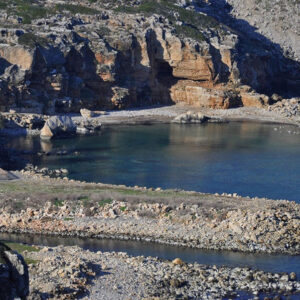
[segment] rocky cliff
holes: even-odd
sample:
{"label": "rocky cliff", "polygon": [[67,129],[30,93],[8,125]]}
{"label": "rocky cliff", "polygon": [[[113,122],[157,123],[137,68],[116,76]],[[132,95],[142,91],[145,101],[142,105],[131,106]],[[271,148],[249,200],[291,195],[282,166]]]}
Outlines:
{"label": "rocky cliff", "polygon": [[273,100],[269,96],[275,93],[287,96],[300,96],[300,68],[298,62],[283,55],[283,52],[270,41],[236,28],[236,23],[226,17],[226,6],[221,14],[216,14],[221,1],[172,1],[168,0],[144,1],[68,1],[42,0],[31,2],[30,1],[0,1],[0,22],[1,28],[0,43],[0,111],[15,109],[19,111],[45,113],[49,114],[57,112],[77,112],[83,107],[94,109],[119,109],[131,106],[140,106],[184,102],[194,105],[218,108],[228,108],[238,106],[263,106]]}

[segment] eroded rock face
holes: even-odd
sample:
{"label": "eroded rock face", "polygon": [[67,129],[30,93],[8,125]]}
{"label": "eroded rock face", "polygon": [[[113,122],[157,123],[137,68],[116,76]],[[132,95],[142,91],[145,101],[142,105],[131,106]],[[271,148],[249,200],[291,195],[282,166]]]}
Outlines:
{"label": "eroded rock face", "polygon": [[[193,38],[189,33],[193,28],[181,21],[178,13],[168,18],[158,15],[147,16],[140,14],[118,13],[104,9],[98,2],[93,7],[98,9],[97,14],[78,14],[74,18],[74,14],[65,12],[42,19],[35,20],[29,25],[20,24],[16,26],[14,19],[9,21],[14,29],[3,30],[0,49],[0,110],[4,111],[16,107],[26,107],[28,112],[57,113],[79,112],[83,107],[90,110],[105,109],[122,109],[128,107],[183,102],[193,105],[217,108],[228,108],[238,106],[264,106],[269,103],[261,93],[274,93],[276,89],[299,90],[300,67],[282,58],[277,50],[270,51],[270,46],[265,46],[263,42],[250,40],[220,23],[203,13],[198,21],[202,24]],[[241,84],[250,86],[258,95],[248,94],[240,88]],[[189,13],[197,13],[194,6],[180,3],[181,9],[189,8]],[[39,0],[49,7],[53,6],[52,2]],[[108,1],[107,7],[114,8],[115,4]],[[84,1],[77,4],[93,6]],[[184,21],[193,23],[193,19]],[[132,7],[136,7],[140,4],[136,3]]]}
{"label": "eroded rock face", "polygon": [[22,256],[13,251],[5,245],[0,242],[0,293],[1,299],[8,300],[20,298],[24,300],[29,293],[29,281],[28,268]]}

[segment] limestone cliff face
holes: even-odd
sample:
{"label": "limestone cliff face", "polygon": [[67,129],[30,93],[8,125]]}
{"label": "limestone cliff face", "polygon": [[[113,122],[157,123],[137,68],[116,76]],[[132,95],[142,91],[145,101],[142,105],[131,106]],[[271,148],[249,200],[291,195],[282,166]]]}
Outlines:
{"label": "limestone cliff face", "polygon": [[157,15],[146,17],[141,14],[127,14],[108,11],[99,11],[94,15],[83,14],[74,16],[68,15],[57,15],[33,21],[30,25],[15,25],[11,28],[2,30],[0,49],[0,111],[16,108],[21,111],[50,113],[61,112],[78,112],[83,107],[94,109],[119,109],[131,106],[138,106],[183,102],[193,105],[220,108],[228,108],[236,106],[263,106],[269,102],[268,96],[255,93],[272,93],[278,90],[299,90],[297,78],[300,73],[296,65],[291,67],[273,53],[269,52],[260,45],[254,49],[254,43],[245,40],[237,33],[227,28],[216,28],[202,38],[190,38],[178,33],[176,27],[185,25],[171,22],[167,18]]}

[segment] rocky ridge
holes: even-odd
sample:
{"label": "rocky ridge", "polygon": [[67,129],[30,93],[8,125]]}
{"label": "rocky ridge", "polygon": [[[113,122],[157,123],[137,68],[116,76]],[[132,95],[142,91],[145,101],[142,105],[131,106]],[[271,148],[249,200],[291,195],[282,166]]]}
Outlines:
{"label": "rocky ridge", "polygon": [[[24,182],[20,181],[14,183],[14,193],[2,191],[0,230],[4,232],[14,232],[52,234],[71,236],[101,237],[130,240],[140,240],[210,249],[222,249],[242,251],[299,254],[299,227],[299,205],[291,201],[243,198],[237,195],[213,195],[190,192],[165,191],[140,188],[130,188],[98,184],[92,184],[76,182],[72,180],[43,178],[37,181],[27,182],[23,188]],[[44,191],[42,195],[35,189],[37,185]],[[63,188],[65,193],[54,192]],[[6,189],[2,183],[1,190]]]}
{"label": "rocky ridge", "polygon": [[[299,93],[299,67],[297,63],[284,58],[279,50],[274,49],[270,50],[262,41],[246,38],[228,25],[204,12],[198,12],[195,7],[180,1],[176,3],[167,0],[158,2],[144,1],[135,2],[109,1],[64,1],[65,4],[41,0],[34,4],[26,4],[27,11],[21,6],[3,5],[0,23],[6,24],[2,31],[0,53],[2,65],[0,97],[0,106],[2,111],[14,108],[22,112],[35,112],[52,114],[56,112],[79,112],[81,108],[97,109],[102,108],[116,109],[160,103],[161,104],[182,102],[194,105],[217,108],[227,108],[239,106],[251,106],[262,107],[272,102],[272,92]],[[29,21],[28,16],[30,9],[35,12]]]}

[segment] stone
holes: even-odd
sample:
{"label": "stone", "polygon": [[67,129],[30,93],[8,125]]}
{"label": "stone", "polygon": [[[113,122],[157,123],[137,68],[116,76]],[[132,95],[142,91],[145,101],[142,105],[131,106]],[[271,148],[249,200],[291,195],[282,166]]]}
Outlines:
{"label": "stone", "polygon": [[40,133],[41,138],[44,139],[49,139],[53,138],[54,134],[54,133],[51,129],[48,124],[45,124]]}
{"label": "stone", "polygon": [[187,112],[179,115],[172,120],[173,123],[198,123],[200,124],[205,122],[209,120],[210,118],[200,113]]}
{"label": "stone", "polygon": [[95,113],[93,111],[86,109],[82,109],[81,108],[80,113],[82,116],[82,117],[87,118],[91,118],[95,116]]}
{"label": "stone", "polygon": [[0,242],[0,291],[1,299],[14,299],[19,298],[24,299],[28,296],[29,292],[29,277],[28,268],[22,256],[19,254],[13,251],[7,246]]}
{"label": "stone", "polygon": [[268,96],[256,93],[241,93],[241,99],[243,106],[250,107],[263,107],[269,104],[270,100]]}
{"label": "stone", "polygon": [[184,263],[180,258],[176,258],[171,262],[175,265],[183,265]]}
{"label": "stone", "polygon": [[297,276],[295,272],[291,272],[289,276],[290,280],[295,281],[297,278]]}
{"label": "stone", "polygon": [[0,181],[9,180],[14,180],[19,178],[11,172],[7,171],[4,170],[0,168]]}
{"label": "stone", "polygon": [[54,137],[55,136],[72,134],[76,132],[76,127],[71,118],[67,116],[53,116],[47,120],[44,126],[41,131],[40,135],[42,139],[50,139]]}

